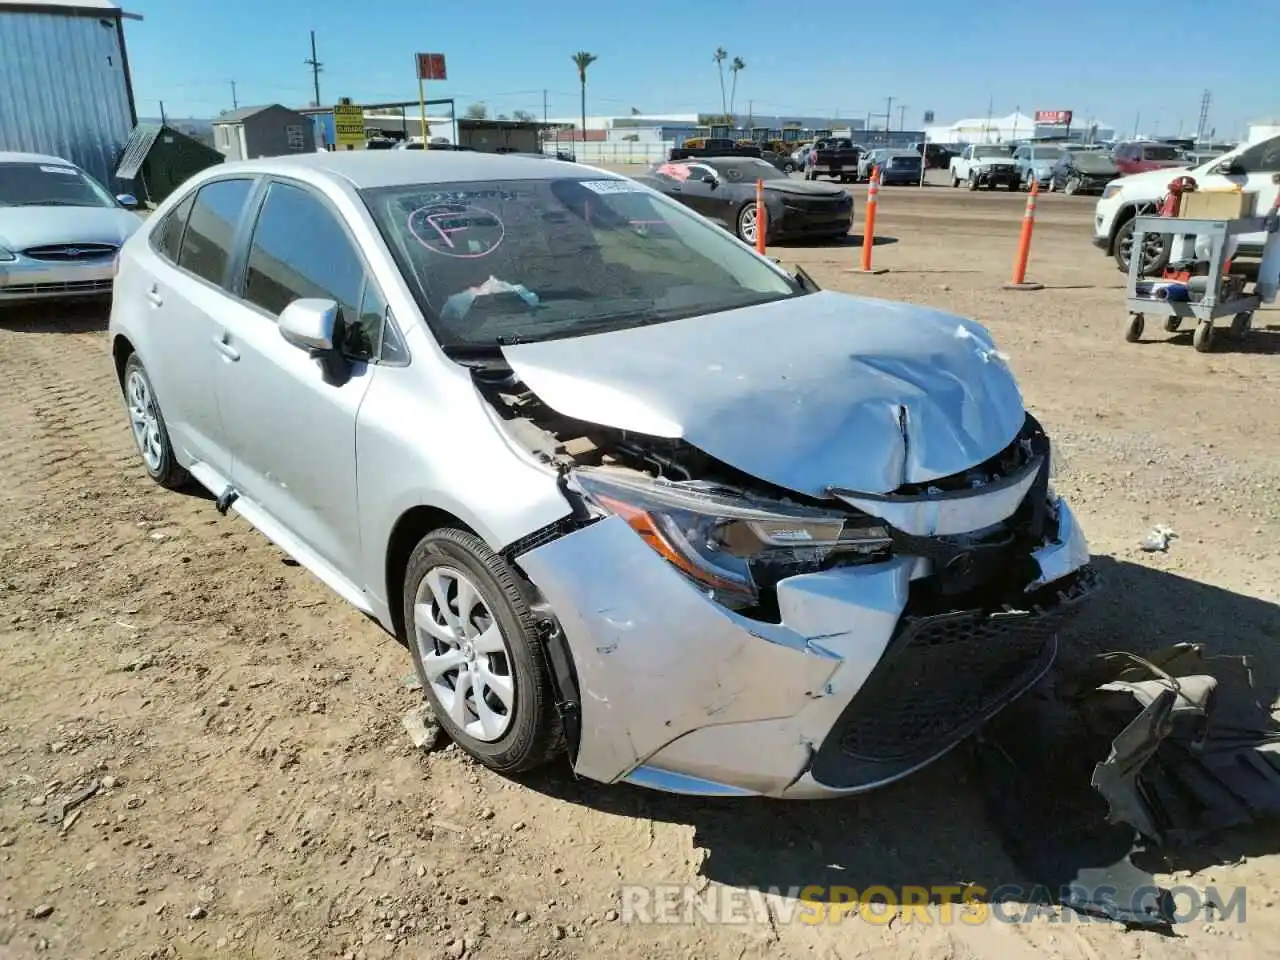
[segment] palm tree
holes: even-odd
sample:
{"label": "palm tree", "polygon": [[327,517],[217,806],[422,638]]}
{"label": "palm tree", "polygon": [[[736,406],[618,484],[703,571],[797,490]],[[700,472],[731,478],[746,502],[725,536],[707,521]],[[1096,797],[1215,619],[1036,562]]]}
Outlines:
{"label": "palm tree", "polygon": [[745,68],[745,62],[739,57],[734,57],[731,64],[732,84],[729,102],[729,114],[732,118],[734,111],[734,106],[736,95],[736,87],[738,72]]}
{"label": "palm tree", "polygon": [[585,93],[588,67],[598,59],[596,55],[585,51],[579,51],[573,55],[572,59],[578,70],[581,92],[581,112],[583,148],[585,152],[586,127]]}
{"label": "palm tree", "polygon": [[722,97],[722,115],[727,112],[727,106],[725,96],[725,88],[723,74],[723,62],[728,56],[727,51],[722,47],[718,47],[713,58],[716,63],[718,68]]}

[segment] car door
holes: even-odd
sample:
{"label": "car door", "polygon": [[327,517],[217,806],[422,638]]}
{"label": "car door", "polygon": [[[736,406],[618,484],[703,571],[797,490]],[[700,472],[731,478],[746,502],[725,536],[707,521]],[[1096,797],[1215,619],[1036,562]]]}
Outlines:
{"label": "car door", "polygon": [[[721,178],[714,169],[706,164],[689,164],[689,177],[681,183],[682,201],[692,209],[706,216],[722,219],[721,212],[723,196]],[[716,183],[703,182],[706,176],[716,178]]]}
{"label": "car door", "polygon": [[143,358],[164,409],[172,443],[193,463],[206,465],[223,478],[229,476],[230,464],[225,427],[216,398],[217,355],[212,346],[219,329],[215,319],[228,301],[226,285],[235,237],[255,183],[252,177],[229,177],[208,181],[175,207],[151,238],[154,261],[141,281],[145,287],[140,291],[155,322],[148,324]]}
{"label": "car door", "polygon": [[[324,577],[326,565],[351,582],[358,582],[360,543],[357,509],[356,419],[374,373],[382,339],[387,306],[348,230],[333,205],[311,186],[273,177],[263,184],[251,230],[245,230],[233,291],[238,297],[224,316],[221,363],[216,391],[233,452],[232,483],[258,517],[251,517],[270,537],[279,528],[323,564],[308,564]],[[341,343],[351,374],[343,383],[327,381],[317,360],[281,337],[277,323],[281,310],[300,297],[335,300],[340,310]]]}

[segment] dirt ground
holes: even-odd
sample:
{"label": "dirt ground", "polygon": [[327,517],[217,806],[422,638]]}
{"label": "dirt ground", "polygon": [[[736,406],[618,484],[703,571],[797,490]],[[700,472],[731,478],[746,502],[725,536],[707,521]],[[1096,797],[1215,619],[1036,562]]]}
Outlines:
{"label": "dirt ground", "polygon": [[[1082,922],[972,923],[850,917],[835,925],[788,921],[783,909],[744,923],[645,925],[619,916],[621,884],[689,884],[704,892],[753,886],[977,884],[988,889],[1021,880],[980,811],[979,792],[956,757],[868,797],[826,803],[710,802],[575,781],[561,766],[517,784],[467,762],[454,747],[425,756],[411,748],[399,719],[416,700],[407,653],[236,517],[220,518],[207,498],[165,492],[147,480],[133,451],[106,350],[104,310],[45,310],[0,317],[0,447],[5,481],[0,491],[0,957],[348,957],[945,958],[1256,957],[1280,954],[1280,831],[1259,828],[1171,858],[1161,879],[1194,887],[1247,887],[1247,921],[1201,919],[1178,926],[1175,938]],[[1141,344],[1123,342],[1122,275],[1089,243],[1090,199],[1042,196],[1029,277],[1047,285],[1041,292],[1006,292],[1024,198],[937,188],[884,188],[874,260],[883,276],[855,274],[860,244],[771,250],[830,288],[917,302],[975,317],[990,327],[1059,449],[1056,487],[1075,504],[1108,587],[1065,641],[1074,650],[1149,648],[1178,640],[1204,641],[1217,651],[1253,654],[1262,693],[1273,700],[1280,678],[1280,417],[1280,312],[1259,314],[1252,340],[1205,356],[1152,321]],[[45,814],[86,777],[103,787],[59,824]],[[1167,553],[1143,554],[1138,542],[1158,522],[1178,532]]]}

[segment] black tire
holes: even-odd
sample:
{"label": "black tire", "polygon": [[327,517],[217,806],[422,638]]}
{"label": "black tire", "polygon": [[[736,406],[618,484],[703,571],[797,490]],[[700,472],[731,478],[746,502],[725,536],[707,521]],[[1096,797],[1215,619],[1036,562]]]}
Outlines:
{"label": "black tire", "polygon": [[1242,340],[1248,337],[1252,327],[1253,316],[1253,312],[1243,312],[1235,315],[1232,320],[1230,327],[1230,335],[1234,338]]}
{"label": "black tire", "polygon": [[978,181],[976,176],[971,172],[968,177],[967,182],[967,189],[970,191],[977,191],[978,187]]}
{"label": "black tire", "polygon": [[793,162],[786,162],[783,166],[782,170],[785,174],[789,175],[795,172],[797,168]]}
{"label": "black tire", "polygon": [[1215,335],[1214,325],[1212,321],[1201,321],[1197,326],[1193,335],[1193,345],[1196,351],[1204,353],[1211,351],[1214,345]]}
{"label": "black tire", "polygon": [[[1115,236],[1113,256],[1118,267],[1122,272],[1129,273],[1129,254],[1127,249],[1132,243],[1134,221],[1131,219],[1120,227]],[[1154,275],[1163,271],[1168,264],[1171,253],[1170,237],[1160,238],[1161,250],[1158,255],[1144,259],[1143,271],[1144,275]]]}
{"label": "black tire", "polygon": [[1071,177],[1067,181],[1064,187],[1064,192],[1069,195],[1075,195],[1079,193],[1080,187],[1080,182],[1079,178]]}
{"label": "black tire", "polygon": [[1165,318],[1164,326],[1165,332],[1175,333],[1179,331],[1182,318],[1176,315]]}
{"label": "black tire", "polygon": [[[744,228],[744,220],[750,212],[754,216],[755,206],[755,201],[749,201],[740,208],[735,219],[735,235],[745,243],[754,246],[756,242],[755,238],[746,236]],[[765,240],[767,245],[769,237],[768,228],[768,213],[766,209],[766,229]],[[759,225],[757,221],[757,230]]]}
{"label": "black tire", "polygon": [[[158,400],[148,374],[139,356],[133,352],[126,362],[121,382],[122,394],[138,453],[149,476],[162,487],[175,490],[182,488],[190,482],[190,475],[177,461]],[[142,449],[142,445],[133,429],[133,421],[131,393],[131,383],[136,377],[145,385],[146,395],[149,399],[146,410],[154,416],[159,452],[159,457],[156,463],[149,462]]]}
{"label": "black tire", "polygon": [[[545,764],[562,750],[564,739],[547,662],[538,637],[527,586],[511,567],[474,534],[455,528],[441,528],[426,535],[416,546],[407,563],[402,602],[406,634],[416,672],[440,725],[460,748],[483,765],[505,775],[527,771]],[[430,571],[445,565],[468,575],[501,630],[510,653],[510,669],[515,693],[510,725],[500,738],[493,741],[477,740],[458,727],[439,701],[423,665],[413,611],[419,586]]]}
{"label": "black tire", "polygon": [[961,181],[957,175],[953,171],[951,177],[951,185],[953,189],[959,187]]}
{"label": "black tire", "polygon": [[1138,342],[1140,339],[1144,330],[1145,322],[1144,314],[1136,313],[1130,316],[1125,333],[1125,340],[1128,342]]}

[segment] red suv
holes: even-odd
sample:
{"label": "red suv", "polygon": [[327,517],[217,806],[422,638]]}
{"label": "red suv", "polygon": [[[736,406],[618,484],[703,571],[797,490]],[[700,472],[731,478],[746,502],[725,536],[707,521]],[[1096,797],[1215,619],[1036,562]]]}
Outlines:
{"label": "red suv", "polygon": [[1112,159],[1120,175],[1127,175],[1165,168],[1183,166],[1185,162],[1174,145],[1156,142],[1135,141],[1119,143],[1113,150]]}

